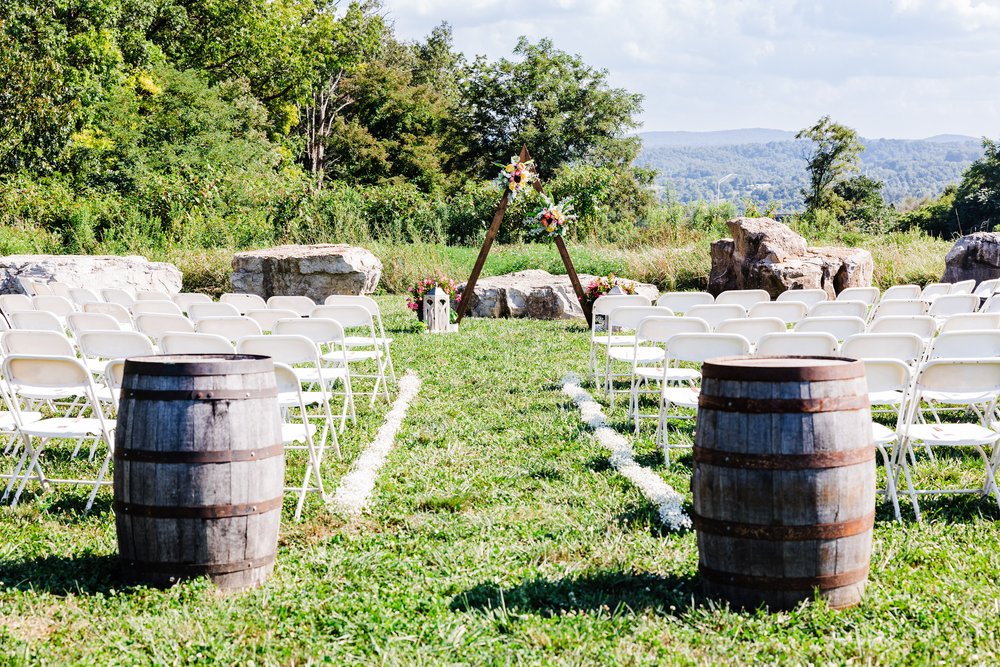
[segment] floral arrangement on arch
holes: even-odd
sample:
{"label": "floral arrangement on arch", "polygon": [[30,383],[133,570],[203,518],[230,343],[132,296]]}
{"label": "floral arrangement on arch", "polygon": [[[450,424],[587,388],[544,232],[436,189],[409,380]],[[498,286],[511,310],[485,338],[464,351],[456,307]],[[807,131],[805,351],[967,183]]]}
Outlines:
{"label": "floral arrangement on arch", "polygon": [[415,311],[419,319],[423,322],[423,299],[426,294],[430,292],[436,287],[441,288],[444,292],[448,294],[452,301],[458,303],[461,299],[461,294],[458,294],[455,281],[443,275],[435,277],[427,277],[417,280],[407,291],[407,305],[408,309]]}
{"label": "floral arrangement on arch", "polygon": [[536,178],[532,159],[522,162],[517,155],[511,157],[510,161],[506,166],[500,165],[503,168],[496,178],[496,182],[498,186],[510,191],[511,199],[515,199],[518,194],[527,186],[534,182]]}
{"label": "floral arrangement on arch", "polygon": [[624,279],[618,278],[612,273],[607,276],[597,277],[588,284],[585,289],[585,299],[591,303],[595,302],[599,297],[609,292],[616,287],[620,289],[624,294],[636,294],[636,288],[635,283]]}
{"label": "floral arrangement on arch", "polygon": [[573,209],[570,197],[557,204],[543,194],[545,205],[535,216],[538,226],[531,233],[538,234],[546,234],[551,238],[563,236],[568,223],[575,221],[578,217],[572,213]]}

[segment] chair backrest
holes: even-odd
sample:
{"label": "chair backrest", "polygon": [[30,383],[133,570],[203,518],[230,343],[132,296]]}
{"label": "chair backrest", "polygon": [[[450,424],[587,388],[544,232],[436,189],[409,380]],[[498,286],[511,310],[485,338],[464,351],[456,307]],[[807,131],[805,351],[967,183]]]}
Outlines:
{"label": "chair backrest", "polygon": [[651,306],[625,306],[617,308],[611,311],[608,316],[609,324],[609,331],[616,329],[621,329],[634,330],[642,320],[648,317],[670,316],[674,313],[665,307]]}
{"label": "chair backrest", "polygon": [[113,318],[121,325],[132,326],[132,318],[127,308],[119,303],[88,303],[83,306],[83,313],[105,314]]}
{"label": "chair backrest", "polygon": [[[19,387],[83,389],[93,396],[93,386],[90,372],[79,360],[71,356],[46,356],[23,353],[13,353],[3,361],[4,375],[15,389]],[[99,410],[98,406],[94,405],[93,410]]]}
{"label": "chair backrest", "polygon": [[1000,312],[1000,293],[998,293],[988,297],[981,307],[979,311],[985,313]]}
{"label": "chair backrest", "polygon": [[263,310],[248,310],[245,314],[245,316],[257,322],[263,332],[273,331],[276,322],[283,319],[289,319],[301,316],[296,312],[291,310],[281,309],[267,309]]}
{"label": "chair backrest", "polygon": [[208,301],[210,302],[198,302],[189,304],[187,311],[189,317],[194,323],[206,317],[235,317],[240,316],[240,312],[235,306],[225,303]]}
{"label": "chair backrest", "polygon": [[845,317],[810,317],[802,320],[795,325],[794,330],[801,332],[826,332],[832,334],[839,342],[852,335],[864,332],[866,328],[866,324],[864,320],[858,317]]}
{"label": "chair backrest", "polygon": [[150,300],[138,300],[132,307],[132,314],[136,317],[149,314],[166,314],[182,316],[182,312],[180,308],[170,300]]}
{"label": "chair backrest", "polygon": [[323,305],[364,305],[374,316],[381,313],[378,304],[372,297],[364,295],[356,295],[334,294],[329,296],[324,300]]}
{"label": "chair backrest", "polygon": [[166,292],[158,290],[141,290],[136,293],[136,301],[172,301],[172,296]]}
{"label": "chair backrest", "polygon": [[837,356],[839,349],[839,344],[835,336],[829,333],[820,331],[814,332],[794,332],[767,334],[758,341],[756,351],[756,356]]}
{"label": "chair backrest", "polygon": [[160,353],[165,354],[231,354],[235,352],[233,344],[225,338],[219,335],[208,333],[164,333],[159,340]]}
{"label": "chair backrest", "polygon": [[809,317],[826,316],[843,316],[858,317],[864,319],[868,313],[868,306],[865,302],[858,300],[841,300],[837,300],[820,302],[811,307],[808,314]]}
{"label": "chair backrest", "polygon": [[29,296],[34,296],[40,294],[52,294],[51,290],[47,284],[28,278],[21,277],[16,279],[16,282],[20,287],[23,293]]}
{"label": "chair backrest", "polygon": [[80,334],[77,339],[82,354],[86,357],[92,359],[110,359],[154,355],[154,347],[147,335],[134,331],[88,331]]}
{"label": "chair backrest", "polygon": [[276,362],[292,365],[299,364],[311,364],[318,367],[319,363],[318,349],[315,342],[304,336],[284,334],[271,334],[273,335],[250,336],[240,339],[237,344],[237,352],[241,354],[255,354],[269,356]]}
{"label": "chair backrest", "polygon": [[21,330],[51,331],[64,333],[64,327],[57,316],[47,311],[14,311],[7,317],[11,328]]}
{"label": "chair backrest", "polygon": [[67,315],[67,324],[75,336],[87,331],[117,331],[121,330],[120,324],[117,319],[109,315],[103,313],[87,312],[78,312]]}
{"label": "chair backrest", "polygon": [[[737,334],[747,339],[752,345],[756,345],[762,336],[767,334],[785,332],[787,329],[786,324],[782,319],[775,317],[748,317],[724,321],[715,328],[717,333]],[[688,318],[676,318],[681,320]]]}
{"label": "chair backrest", "polygon": [[927,391],[959,393],[976,396],[976,400],[984,394],[996,396],[1000,391],[1000,359],[959,359],[949,358],[930,360],[923,365],[917,374],[912,398],[908,403],[906,420],[908,424],[914,423],[919,410],[923,392]]}
{"label": "chair backrest", "polygon": [[796,301],[805,303],[807,307],[811,307],[817,304],[828,300],[829,296],[825,290],[816,288],[810,289],[790,289],[778,295],[775,300],[780,302],[787,301]]}
{"label": "chair backrest", "polygon": [[256,294],[240,293],[223,293],[220,297],[219,301],[234,306],[241,314],[245,314],[248,310],[263,310],[267,308],[267,304],[263,298]]}
{"label": "chair backrest", "polygon": [[95,292],[87,288],[70,288],[71,301],[80,307],[88,303],[100,303],[102,300]]}
{"label": "chair backrest", "polygon": [[944,333],[935,338],[932,344],[928,356],[931,359],[951,358],[958,359],[970,359],[996,357],[1000,357],[1000,329],[991,331],[960,331]]}
{"label": "chair backrest", "polygon": [[921,294],[921,290],[920,286],[912,284],[898,285],[891,286],[884,291],[879,302],[901,299],[914,299],[919,298]]}
{"label": "chair backrest", "polygon": [[34,330],[10,330],[0,334],[0,346],[6,355],[17,355],[58,356],[75,357],[76,353],[73,344],[64,333],[54,331]]}
{"label": "chair backrest", "polygon": [[949,292],[950,295],[961,294],[972,294],[976,287],[976,282],[973,278],[968,280],[960,281],[953,283]]}
{"label": "chair backrest", "polygon": [[368,327],[374,337],[376,331],[372,314],[368,308],[360,304],[340,304],[338,305],[321,305],[314,308],[310,315],[311,319],[323,318],[338,321],[344,328],[361,327]]}
{"label": "chair backrest", "polygon": [[179,314],[150,313],[138,315],[135,319],[137,330],[157,341],[164,333],[177,332],[194,333],[194,325],[190,320]]}
{"label": "chair backrest", "polygon": [[941,333],[954,331],[975,330],[993,330],[1000,329],[1000,312],[993,312],[991,313],[963,313],[952,315],[945,320],[941,328]]}
{"label": "chair backrest", "polygon": [[344,329],[340,323],[330,319],[290,318],[277,321],[272,332],[277,335],[297,335],[304,336],[318,345],[327,344],[341,344],[344,339]]}
{"label": "chair backrest", "polygon": [[749,356],[750,344],[745,337],[735,334],[707,333],[682,333],[674,336],[666,343],[666,357],[671,363],[680,362],[702,363],[709,358],[727,356]]}
{"label": "chair backrest", "polygon": [[274,370],[278,394],[293,394],[298,396],[301,403],[301,384],[293,369],[289,365],[279,362],[274,362]]}
{"label": "chair backrest", "polygon": [[684,314],[691,306],[700,305],[711,304],[715,302],[715,297],[711,294],[707,292],[668,292],[661,295],[656,301],[656,305],[669,308],[676,314]]}
{"label": "chair backrest", "polygon": [[73,303],[66,297],[54,295],[40,295],[31,298],[35,309],[52,313],[59,317],[63,318],[77,310]]}
{"label": "chair backrest", "polygon": [[293,296],[277,295],[269,298],[266,303],[269,309],[275,309],[292,310],[302,317],[308,317],[313,308],[317,305],[311,298],[304,296]]}
{"label": "chair backrest", "polygon": [[259,324],[254,320],[244,316],[231,316],[229,317],[211,317],[198,320],[195,324],[195,331],[199,333],[209,333],[219,335],[230,341],[234,342],[245,336],[262,335],[262,330]]}
{"label": "chair backrest", "polygon": [[880,291],[877,287],[853,287],[846,288],[839,293],[836,298],[838,300],[852,300],[861,301],[870,306],[879,301]]}
{"label": "chair backrest", "polygon": [[[651,305],[651,301],[647,297],[640,295],[604,295],[597,298],[592,307],[592,315],[597,316],[606,316],[613,310],[620,307],[631,306],[647,306]],[[594,327],[596,325],[596,316],[593,320]]]}
{"label": "chair backrest", "polygon": [[54,293],[51,287],[46,283],[38,281],[32,281],[32,285],[33,291],[32,296],[39,295],[50,295]]}
{"label": "chair backrest", "polygon": [[896,298],[882,301],[875,307],[872,316],[873,319],[878,319],[884,317],[914,316],[924,315],[926,313],[927,305],[923,300],[917,299],[911,299]]}
{"label": "chair backrest", "polygon": [[9,315],[14,312],[35,310],[31,297],[21,294],[2,294],[0,297],[0,310],[5,315]]}
{"label": "chair backrest", "polygon": [[105,288],[101,290],[101,294],[105,302],[117,304],[129,310],[136,301],[132,294],[122,289],[116,288]]}
{"label": "chair backrest", "polygon": [[105,383],[110,389],[119,389],[123,386],[125,358],[118,358],[107,362],[103,375]]}
{"label": "chair backrest", "polygon": [[653,343],[665,343],[675,335],[682,333],[710,333],[710,328],[708,323],[697,318],[687,317],[677,317],[670,315],[645,317],[637,324],[635,336],[638,343],[648,342]]}
{"label": "chair backrest", "polygon": [[60,296],[69,300],[71,300],[71,287],[66,283],[58,281],[51,281],[49,284],[49,290],[51,295]]}
{"label": "chair backrest", "polygon": [[868,329],[868,333],[913,333],[925,340],[932,338],[937,330],[937,321],[930,316],[922,315],[920,316],[892,316],[879,318],[872,321]]}
{"label": "chair backrest", "polygon": [[748,310],[755,303],[767,302],[771,300],[770,294],[766,290],[760,289],[746,289],[742,290],[730,290],[724,291],[717,295],[715,301],[716,304],[737,304]]}
{"label": "chair backrest", "polygon": [[938,318],[946,318],[957,314],[968,313],[974,313],[980,307],[980,298],[976,295],[969,293],[962,294],[950,294],[937,297],[931,304],[929,310],[929,315]]}
{"label": "chair backrest", "polygon": [[973,293],[985,299],[993,295],[997,290],[998,285],[1000,285],[1000,279],[983,280],[973,291]]}
{"label": "chair backrest", "polygon": [[749,309],[748,317],[775,317],[781,320],[787,324],[793,324],[806,316],[808,307],[804,302],[789,300],[779,302],[764,302],[756,304]]}
{"label": "chair backrest", "polygon": [[912,383],[912,371],[906,363],[894,358],[871,358],[862,360],[865,368],[866,381],[869,392],[888,392],[892,391],[899,392],[904,396],[897,409],[897,417],[901,416],[906,396]]}
{"label": "chair backrest", "polygon": [[698,318],[706,321],[713,329],[719,324],[724,321],[732,319],[742,318],[747,316],[747,310],[742,306],[735,303],[724,304],[719,303],[709,304],[692,306],[686,311],[684,316]]}
{"label": "chair backrest", "polygon": [[895,359],[909,364],[913,364],[919,361],[923,355],[926,344],[922,337],[913,333],[862,333],[846,338],[841,347],[841,355],[848,358],[865,359]]}
{"label": "chair backrest", "polygon": [[191,292],[183,292],[172,295],[171,299],[183,312],[188,313],[190,305],[197,303],[213,303],[211,297],[206,294]]}

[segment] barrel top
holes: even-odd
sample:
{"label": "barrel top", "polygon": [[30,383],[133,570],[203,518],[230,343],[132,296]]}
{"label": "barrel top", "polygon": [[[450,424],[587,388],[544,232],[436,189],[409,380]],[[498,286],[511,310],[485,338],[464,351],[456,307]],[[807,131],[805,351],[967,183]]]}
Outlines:
{"label": "barrel top", "polygon": [[271,372],[274,370],[272,358],[266,356],[242,354],[176,354],[172,355],[157,355],[126,358],[125,374],[156,376],[199,376],[236,375]]}
{"label": "barrel top", "polygon": [[720,357],[707,360],[703,365],[702,372],[703,378],[731,380],[773,382],[792,381],[826,381],[854,379],[864,377],[865,371],[863,363],[855,359],[836,357],[781,356],[783,357]]}

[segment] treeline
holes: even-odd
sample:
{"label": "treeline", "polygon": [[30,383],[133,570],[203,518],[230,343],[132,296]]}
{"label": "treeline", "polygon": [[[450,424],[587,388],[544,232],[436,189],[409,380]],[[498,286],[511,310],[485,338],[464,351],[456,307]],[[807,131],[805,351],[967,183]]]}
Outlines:
{"label": "treeline", "polygon": [[[652,204],[651,172],[632,166],[640,145],[631,135],[642,97],[608,85],[607,75],[550,42],[521,39],[510,58],[466,60],[453,49],[450,28],[444,23],[420,42],[400,41],[378,1],[343,4],[330,0],[6,0],[0,12],[0,253],[35,251],[132,252],[169,246],[240,247],[290,241],[422,240],[470,244],[482,235],[500,192],[489,183],[503,162],[526,142],[553,197],[573,197],[580,220],[572,235],[613,241],[642,224]],[[515,215],[527,216],[538,203],[528,196],[517,201]],[[524,233],[516,227],[505,232],[511,241]]]}

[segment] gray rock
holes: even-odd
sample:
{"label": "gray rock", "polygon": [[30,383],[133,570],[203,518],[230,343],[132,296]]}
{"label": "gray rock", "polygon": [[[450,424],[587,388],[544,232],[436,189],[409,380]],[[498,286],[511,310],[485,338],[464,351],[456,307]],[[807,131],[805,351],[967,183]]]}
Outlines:
{"label": "gray rock", "polygon": [[152,262],[141,256],[37,255],[13,255],[0,257],[0,293],[23,293],[19,279],[24,278],[46,283],[61,282],[73,287],[85,287],[97,292],[105,288],[122,288],[134,291],[151,290],[175,293],[180,291],[182,284],[182,274],[174,265],[163,262]]}
{"label": "gray rock", "polygon": [[831,298],[847,287],[868,286],[872,283],[873,259],[867,250],[850,248],[808,247],[805,239],[783,224],[767,218],[736,218],[726,223],[733,238],[717,240],[711,247],[712,264],[708,290],[715,295],[727,290],[740,289],[766,289],[773,298],[790,289],[825,289]]}
{"label": "gray rock", "polygon": [[[481,279],[477,281],[471,309],[466,312],[470,316],[491,318],[584,319],[584,314],[567,275],[554,275],[542,270],[526,270],[509,274]],[[636,285],[636,292],[655,300],[660,292],[655,285],[630,281]],[[596,277],[580,273],[579,278],[584,287]],[[464,292],[465,282],[457,286],[460,292]]]}
{"label": "gray rock", "polygon": [[317,244],[313,245],[287,245],[266,249],[236,253],[232,262],[231,284],[235,292],[255,294],[265,299],[277,295],[288,296],[304,294],[320,304],[328,296],[335,294],[369,294],[374,292],[381,276],[382,263],[368,250],[343,244]]}
{"label": "gray rock", "polygon": [[957,282],[974,278],[978,284],[983,281],[1000,277],[1000,232],[977,232],[958,239],[945,258],[946,268],[941,282]]}

